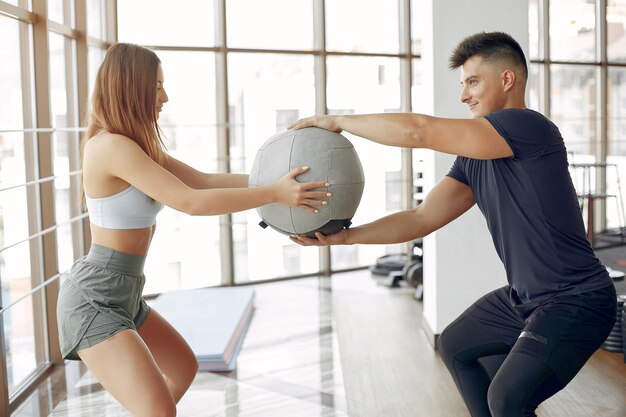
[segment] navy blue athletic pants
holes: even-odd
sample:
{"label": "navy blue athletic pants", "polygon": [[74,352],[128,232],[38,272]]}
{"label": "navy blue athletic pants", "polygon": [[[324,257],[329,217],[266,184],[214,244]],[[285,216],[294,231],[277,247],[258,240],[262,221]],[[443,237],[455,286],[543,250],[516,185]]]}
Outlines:
{"label": "navy blue athletic pants", "polygon": [[[616,295],[614,285],[580,295],[555,297],[538,302],[521,303],[514,290],[508,285],[488,294],[477,301],[443,331],[439,339],[440,354],[451,374],[470,412],[472,417],[519,417],[536,416],[535,411],[539,404],[566,386],[609,335],[616,319]],[[503,354],[495,372],[488,372],[483,359]]]}

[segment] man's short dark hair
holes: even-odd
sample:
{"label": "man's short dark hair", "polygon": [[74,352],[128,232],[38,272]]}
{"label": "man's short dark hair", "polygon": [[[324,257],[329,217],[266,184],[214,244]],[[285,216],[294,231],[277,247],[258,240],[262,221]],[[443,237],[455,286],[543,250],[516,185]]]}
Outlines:
{"label": "man's short dark hair", "polygon": [[514,65],[518,65],[523,69],[525,78],[528,78],[528,69],[524,53],[518,42],[508,34],[503,32],[481,32],[470,36],[461,41],[453,51],[449,60],[451,69],[456,69],[462,66],[466,61],[477,55],[487,61],[500,61],[504,60],[512,62]]}

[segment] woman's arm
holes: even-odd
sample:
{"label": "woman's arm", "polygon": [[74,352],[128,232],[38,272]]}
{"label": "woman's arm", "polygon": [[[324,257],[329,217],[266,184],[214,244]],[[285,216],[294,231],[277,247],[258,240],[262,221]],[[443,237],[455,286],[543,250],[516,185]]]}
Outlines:
{"label": "woman's arm", "polygon": [[130,184],[155,200],[182,212],[194,215],[213,215],[230,213],[249,209],[272,203],[279,203],[313,212],[318,210],[312,207],[327,204],[323,199],[330,197],[326,191],[312,191],[313,189],[327,187],[328,183],[320,182],[299,183],[294,179],[309,168],[299,168],[292,171],[275,183],[270,185],[252,188],[227,188],[193,189],[176,176],[155,162],[133,141],[121,135],[109,134],[88,142],[84,154],[84,171],[87,176],[93,173],[121,179]]}
{"label": "woman's arm", "polygon": [[178,178],[184,183],[191,188],[196,189],[227,188],[243,188],[248,187],[248,174],[206,173],[202,172],[178,160],[170,155],[168,155],[163,167]]}

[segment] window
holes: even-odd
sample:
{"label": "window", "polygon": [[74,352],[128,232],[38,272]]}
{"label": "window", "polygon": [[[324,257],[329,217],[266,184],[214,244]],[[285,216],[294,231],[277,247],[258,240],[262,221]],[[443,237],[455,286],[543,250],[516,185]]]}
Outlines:
{"label": "window", "polygon": [[[341,57],[328,57],[327,71],[328,75],[328,108],[333,109],[348,109],[354,113],[370,113],[383,112],[387,109],[400,108],[400,87],[399,74],[400,60],[396,58],[374,57]],[[401,154],[399,149],[381,146],[343,131],[344,136],[350,140],[357,151],[362,164],[365,176],[365,189],[359,207],[352,221],[355,225],[367,223],[388,213],[385,196],[387,187],[386,176],[388,172],[398,171],[401,165]],[[375,258],[398,249],[395,245],[357,245],[353,247],[347,246],[331,246],[331,258],[334,266],[335,260],[343,260],[342,267],[357,267],[374,264]],[[380,68],[384,68],[386,75],[381,85]]]}
{"label": "window", "polygon": [[[244,161],[243,172],[249,172],[256,156],[256,152],[266,140],[290,123],[296,120],[296,116],[314,114],[315,90],[313,57],[295,54],[284,55],[249,53],[230,53],[228,63],[229,103],[233,111],[230,115],[233,128],[232,134],[240,138],[235,142],[241,146],[231,146],[230,154],[233,161]],[[233,229],[235,278],[236,282],[253,281],[287,275],[314,273],[318,271],[318,251],[314,249],[300,252],[295,249],[296,245],[285,236],[270,229],[263,229],[258,225],[260,219],[255,209],[233,214]],[[300,264],[285,261],[282,256],[287,253],[299,253]],[[294,249],[287,249],[292,245]]]}
{"label": "window", "polygon": [[[541,111],[552,119],[560,129],[570,155],[571,162],[598,163],[593,176],[600,181],[599,170],[605,170],[606,182],[602,184],[596,183],[595,192],[616,195],[618,201],[622,201],[626,193],[617,186],[618,177],[624,177],[624,117],[624,77],[623,64],[626,58],[626,0],[595,1],[591,0],[530,0],[529,21],[531,71],[530,88],[530,106]],[[615,198],[610,197],[605,201],[604,210],[596,210],[596,230],[626,226],[626,217],[615,203]],[[549,49],[543,52],[540,44],[549,32]],[[599,33],[606,33],[606,45],[597,45]],[[580,172],[572,172],[576,185],[581,183]],[[602,97],[600,87],[606,85],[606,100],[597,101]],[[541,10],[549,9],[549,19],[544,21]],[[606,20],[598,20],[597,15],[603,16],[606,11]],[[604,162],[613,165],[603,168]],[[549,108],[545,109],[545,103],[550,103]]]}
{"label": "window", "polygon": [[[86,55],[88,48],[94,52],[92,61],[99,61],[106,40],[103,36],[93,39],[78,35],[86,30],[75,25],[86,21],[86,15],[81,19],[76,18],[77,11],[73,0],[50,0],[36,3],[33,8],[31,1],[9,2],[18,8],[8,7],[6,2],[0,2],[0,60],[3,64],[0,91],[4,99],[0,103],[0,304],[4,342],[0,349],[4,356],[0,372],[0,392],[8,392],[9,397],[0,399],[0,415],[8,415],[9,408],[15,408],[23,398],[19,393],[51,367],[53,361],[60,361],[56,329],[47,326],[47,317],[51,317],[56,306],[54,297],[61,275],[84,250],[83,223],[85,217],[80,206],[79,166],[80,104],[87,102],[87,79],[87,56],[78,57],[79,52]],[[87,1],[87,8],[106,27],[102,8],[91,10],[92,2]],[[46,23],[49,19],[48,32],[35,38],[32,34],[35,28]]]}

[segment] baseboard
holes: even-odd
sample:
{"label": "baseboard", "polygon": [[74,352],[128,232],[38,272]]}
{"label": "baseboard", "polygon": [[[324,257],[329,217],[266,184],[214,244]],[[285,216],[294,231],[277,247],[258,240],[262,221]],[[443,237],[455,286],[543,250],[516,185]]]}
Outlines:
{"label": "baseboard", "polygon": [[424,317],[422,320],[422,328],[424,332],[429,343],[434,350],[437,350],[439,336],[441,335],[434,333],[434,332],[429,325],[426,319]]}

